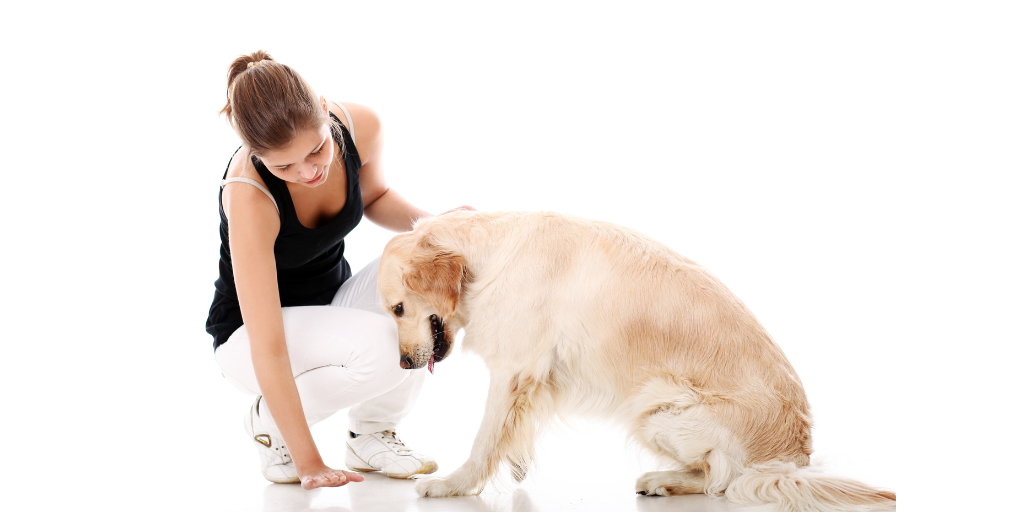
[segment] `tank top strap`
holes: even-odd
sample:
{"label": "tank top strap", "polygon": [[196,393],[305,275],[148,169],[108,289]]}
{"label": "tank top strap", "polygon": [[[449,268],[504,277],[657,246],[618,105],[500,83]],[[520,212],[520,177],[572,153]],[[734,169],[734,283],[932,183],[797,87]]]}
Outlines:
{"label": "tank top strap", "polygon": [[346,118],[350,137],[354,140],[355,134],[354,130],[354,126],[352,118],[349,112],[345,106],[340,103],[336,102],[332,102],[342,110]]}
{"label": "tank top strap", "polygon": [[271,200],[280,216],[280,209],[275,199],[268,189],[256,181],[248,178],[241,177],[225,178],[221,182],[221,188],[230,183],[237,182],[247,183],[254,186],[260,190]]}
{"label": "tank top strap", "polygon": [[336,121],[338,130],[333,126],[331,128],[332,133],[338,145],[342,150],[341,156],[345,161],[347,170],[351,179],[358,180],[358,175],[357,171],[363,166],[354,141],[353,132],[344,125],[333,112],[330,112],[330,117]]}

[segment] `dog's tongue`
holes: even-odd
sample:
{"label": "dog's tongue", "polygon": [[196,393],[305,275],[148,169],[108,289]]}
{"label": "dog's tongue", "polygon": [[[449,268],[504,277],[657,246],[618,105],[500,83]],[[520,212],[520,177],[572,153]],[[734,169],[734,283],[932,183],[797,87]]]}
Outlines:
{"label": "dog's tongue", "polygon": [[428,369],[431,374],[433,374],[434,361],[434,357],[433,353],[430,357],[428,364]]}

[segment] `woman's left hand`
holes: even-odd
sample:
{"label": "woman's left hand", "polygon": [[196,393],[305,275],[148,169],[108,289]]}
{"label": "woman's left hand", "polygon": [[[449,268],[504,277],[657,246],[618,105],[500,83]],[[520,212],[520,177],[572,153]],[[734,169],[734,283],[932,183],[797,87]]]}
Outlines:
{"label": "woman's left hand", "polygon": [[476,211],[476,210],[473,206],[463,205],[439,214],[439,216],[442,215],[459,211]]}

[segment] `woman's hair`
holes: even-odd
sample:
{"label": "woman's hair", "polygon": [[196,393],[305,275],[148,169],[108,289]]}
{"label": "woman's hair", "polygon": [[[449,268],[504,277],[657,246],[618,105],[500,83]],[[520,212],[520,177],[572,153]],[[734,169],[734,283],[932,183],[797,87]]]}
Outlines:
{"label": "woman's hair", "polygon": [[289,144],[300,131],[311,129],[317,130],[326,123],[337,123],[324,112],[318,97],[310,86],[291,68],[274,60],[268,53],[261,50],[248,55],[239,56],[230,65],[228,71],[227,103],[220,113],[227,115],[228,120],[245,144],[249,146],[251,154],[258,155],[269,150],[277,150]]}

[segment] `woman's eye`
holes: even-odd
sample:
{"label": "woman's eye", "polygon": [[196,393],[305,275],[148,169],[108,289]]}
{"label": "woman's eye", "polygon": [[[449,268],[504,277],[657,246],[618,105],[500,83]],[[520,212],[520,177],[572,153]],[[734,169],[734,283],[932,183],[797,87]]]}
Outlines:
{"label": "woman's eye", "polygon": [[323,148],[322,147],[316,151],[310,154],[315,155],[319,155],[322,151]]}
{"label": "woman's eye", "polygon": [[393,311],[395,315],[400,317],[403,315],[404,311],[403,305],[404,304],[400,303],[393,307]]}

